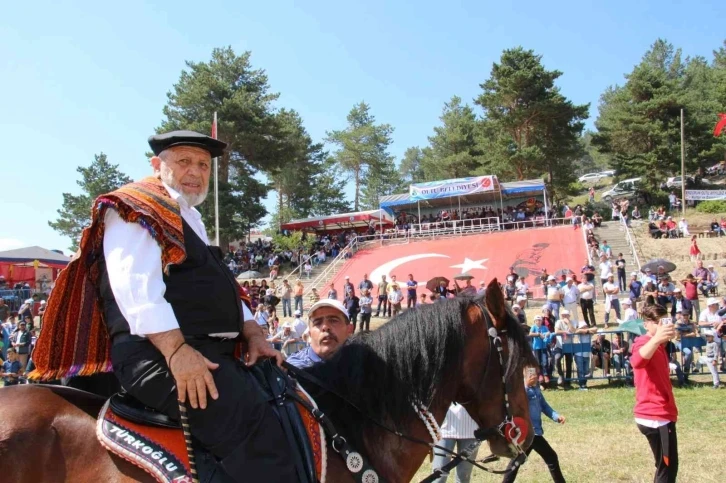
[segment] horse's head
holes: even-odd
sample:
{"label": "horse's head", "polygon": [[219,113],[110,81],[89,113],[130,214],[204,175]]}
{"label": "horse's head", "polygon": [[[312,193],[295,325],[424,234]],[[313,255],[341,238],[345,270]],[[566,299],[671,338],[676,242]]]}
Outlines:
{"label": "horse's head", "polygon": [[[498,456],[513,457],[517,455],[516,447],[511,443],[514,439],[524,450],[531,444],[534,434],[529,415],[528,404],[523,378],[523,366],[536,364],[524,332],[518,321],[507,308],[502,291],[495,278],[487,287],[484,307],[474,303],[468,308],[466,326],[467,338],[462,367],[462,382],[455,399],[464,406],[483,432],[489,443],[492,452]],[[496,336],[501,343],[501,364],[497,346]],[[522,432],[517,436],[517,428],[511,424],[512,419]]]}

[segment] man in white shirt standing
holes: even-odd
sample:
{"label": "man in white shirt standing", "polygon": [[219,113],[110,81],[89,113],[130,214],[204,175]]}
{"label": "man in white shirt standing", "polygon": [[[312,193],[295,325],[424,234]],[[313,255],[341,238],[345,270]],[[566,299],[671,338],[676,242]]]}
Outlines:
{"label": "man in white shirt standing", "polygon": [[578,306],[580,293],[572,278],[567,276],[566,281],[566,285],[561,289],[563,293],[563,302],[565,307],[571,315],[571,320],[576,327],[579,323],[579,319],[577,310]]}
{"label": "man in white shirt standing", "polygon": [[607,259],[605,255],[603,255],[599,265],[601,284],[602,282],[603,288],[609,277],[613,275],[612,267],[612,263]]}
{"label": "man in white shirt standing", "polygon": [[[64,327],[71,331],[86,331],[86,339],[99,332],[93,325],[99,320],[111,341],[100,340],[95,344],[110,348],[110,364],[125,391],[145,405],[179,420],[179,404],[187,404],[191,435],[212,453],[233,481],[294,481],[296,472],[287,455],[278,446],[286,438],[272,410],[257,389],[251,375],[235,357],[236,338],[241,335],[248,345],[247,362],[251,365],[261,357],[273,357],[281,365],[282,355],[270,347],[246,305],[240,300],[240,289],[224,262],[220,248],[210,246],[201,215],[195,208],[207,195],[213,157],[222,156],[226,143],[192,131],[177,131],[149,137],[153,175],[98,198],[94,204],[92,224],[82,237],[80,251],[67,270],[77,275],[73,279],[65,278],[52,294],[44,330],[39,341],[40,354],[53,353],[56,339],[52,327]],[[69,374],[68,368],[54,366],[56,357],[40,358],[37,364],[39,374]],[[68,297],[81,287],[99,294],[100,299],[88,308],[85,301]],[[61,312],[53,309],[64,301],[80,305]],[[99,364],[85,368],[98,371]]]}
{"label": "man in white shirt standing", "polygon": [[615,310],[617,319],[621,319],[621,311],[620,302],[617,297],[620,290],[618,285],[614,281],[614,276],[611,272],[603,288],[605,295],[605,317],[604,324],[605,328],[609,328],[610,313],[611,309]]}

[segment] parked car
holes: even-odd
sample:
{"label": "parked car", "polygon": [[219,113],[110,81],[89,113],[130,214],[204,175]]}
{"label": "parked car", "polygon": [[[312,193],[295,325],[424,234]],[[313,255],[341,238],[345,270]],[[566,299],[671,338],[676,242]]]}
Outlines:
{"label": "parked car", "polygon": [[619,182],[609,190],[605,191],[602,195],[602,200],[608,203],[615,199],[622,198],[629,198],[636,194],[640,184],[641,178],[631,178]]}
{"label": "parked car", "polygon": [[599,181],[603,178],[608,177],[602,173],[597,172],[599,173],[590,173],[583,175],[578,178],[578,181],[582,183],[590,183]]}
{"label": "parked car", "polygon": [[[676,177],[671,177],[667,179],[666,184],[665,182],[667,188],[680,188],[682,185],[682,176],[674,176]],[[686,186],[692,186],[695,182],[694,176],[690,176],[686,175]]]}
{"label": "parked car", "polygon": [[606,177],[614,177],[615,175],[615,170],[605,170],[600,173]]}

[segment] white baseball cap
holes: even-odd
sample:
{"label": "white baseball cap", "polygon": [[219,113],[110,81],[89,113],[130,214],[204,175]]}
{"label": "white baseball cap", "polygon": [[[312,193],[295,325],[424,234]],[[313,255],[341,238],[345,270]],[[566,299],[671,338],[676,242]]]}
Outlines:
{"label": "white baseball cap", "polygon": [[350,279],[350,277],[346,275],[345,278],[346,279]]}
{"label": "white baseball cap", "polygon": [[703,331],[703,334],[708,337],[708,336],[713,337],[715,337],[715,331],[710,329]]}
{"label": "white baseball cap", "polygon": [[713,297],[709,298],[708,297],[706,305],[708,306],[716,304],[717,305],[719,304],[719,300],[717,298]]}
{"label": "white baseball cap", "polygon": [[680,288],[676,288],[672,291],[675,293],[677,292],[680,293],[681,291],[681,289]]}
{"label": "white baseball cap", "polygon": [[344,315],[346,322],[349,322],[349,317],[346,309],[344,305],[340,301],[332,299],[322,299],[317,302],[313,304],[310,308],[308,312],[308,317],[310,318],[316,310],[322,307],[330,307],[338,310]]}
{"label": "white baseball cap", "polygon": [[554,276],[550,275],[549,277],[548,275],[547,281],[556,281],[556,278]]}
{"label": "white baseball cap", "polygon": [[297,309],[299,310],[295,310],[294,315],[297,316],[301,316],[302,314],[301,310]]}
{"label": "white baseball cap", "polygon": [[629,275],[634,276],[638,276],[638,273],[636,272],[631,272],[631,274]]}
{"label": "white baseball cap", "polygon": [[629,299],[623,299],[621,302],[621,304],[626,305],[631,305],[632,307],[632,301]]}
{"label": "white baseball cap", "polygon": [[560,310],[560,315],[570,315],[570,311],[566,309],[562,309],[564,310]]}

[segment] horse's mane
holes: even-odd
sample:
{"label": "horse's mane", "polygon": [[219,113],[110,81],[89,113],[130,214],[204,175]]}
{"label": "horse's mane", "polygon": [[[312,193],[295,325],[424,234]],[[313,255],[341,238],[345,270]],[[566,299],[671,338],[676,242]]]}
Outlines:
{"label": "horse's mane", "polygon": [[[336,392],[357,406],[365,415],[360,413],[336,397],[305,384],[306,389],[312,390],[323,410],[333,419],[340,433],[349,438],[359,436],[362,431],[361,425],[370,423],[365,416],[401,430],[416,416],[410,403],[415,400],[428,407],[436,404],[443,395],[445,386],[454,382],[461,369],[465,342],[464,322],[467,310],[474,302],[472,298],[458,297],[405,311],[377,330],[352,337],[330,360],[306,369]],[[527,338],[515,318],[507,311],[507,328],[509,344],[508,377],[521,367],[521,361],[532,359]],[[494,352],[492,362],[497,358]]]}

